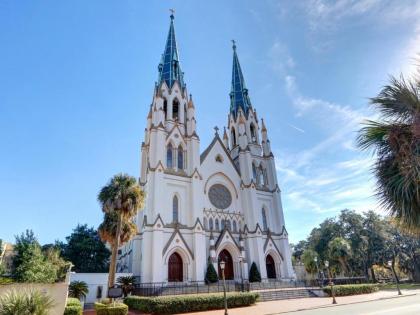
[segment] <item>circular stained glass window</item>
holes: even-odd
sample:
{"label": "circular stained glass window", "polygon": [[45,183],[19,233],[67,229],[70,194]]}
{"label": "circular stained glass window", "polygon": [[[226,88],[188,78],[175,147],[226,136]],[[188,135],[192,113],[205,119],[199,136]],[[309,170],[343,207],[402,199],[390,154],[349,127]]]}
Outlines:
{"label": "circular stained glass window", "polygon": [[211,186],[208,193],[210,201],[213,205],[214,206],[219,209],[225,209],[229,207],[231,205],[232,201],[232,197],[230,192],[224,185],[218,184],[214,184],[216,185]]}

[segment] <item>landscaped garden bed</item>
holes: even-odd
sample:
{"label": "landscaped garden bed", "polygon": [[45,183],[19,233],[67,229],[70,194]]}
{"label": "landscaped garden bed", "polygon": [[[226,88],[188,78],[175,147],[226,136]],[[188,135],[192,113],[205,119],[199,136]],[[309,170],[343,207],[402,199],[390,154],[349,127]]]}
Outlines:
{"label": "landscaped garden bed", "polygon": [[[124,299],[124,303],[128,305],[130,309],[153,314],[174,314],[179,313],[204,311],[224,308],[224,295],[219,293],[217,294],[209,294],[187,295],[173,296],[151,297],[130,296]],[[245,293],[237,292],[233,293],[227,293],[227,300],[228,308],[231,308],[251,305],[255,303],[258,297],[258,293],[244,292]]]}
{"label": "landscaped garden bed", "polygon": [[68,298],[67,301],[64,313],[64,315],[82,315],[83,311],[81,302],[78,299],[74,298]]}
{"label": "landscaped garden bed", "polygon": [[[336,285],[334,286],[334,290],[335,296],[345,296],[362,294],[366,294],[376,292],[379,290],[379,285],[375,284],[353,284],[349,285]],[[331,296],[331,287],[327,286],[329,287],[324,287],[324,292]]]}

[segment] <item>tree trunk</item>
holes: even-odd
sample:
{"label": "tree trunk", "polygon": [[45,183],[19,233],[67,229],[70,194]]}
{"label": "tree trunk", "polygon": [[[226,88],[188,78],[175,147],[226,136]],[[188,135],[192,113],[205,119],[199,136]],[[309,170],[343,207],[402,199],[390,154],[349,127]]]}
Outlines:
{"label": "tree trunk", "polygon": [[420,263],[419,263],[416,261],[414,261],[414,264],[412,276],[414,282],[420,282]]}
{"label": "tree trunk", "polygon": [[118,215],[117,229],[115,237],[115,241],[112,247],[112,252],[109,270],[108,287],[109,288],[113,287],[115,283],[116,265],[118,250],[120,242],[120,236],[121,232],[122,222],[121,214],[119,212]]}
{"label": "tree trunk", "polygon": [[375,275],[374,269],[372,265],[370,268],[371,271],[372,281],[374,283],[378,282],[377,281]]}

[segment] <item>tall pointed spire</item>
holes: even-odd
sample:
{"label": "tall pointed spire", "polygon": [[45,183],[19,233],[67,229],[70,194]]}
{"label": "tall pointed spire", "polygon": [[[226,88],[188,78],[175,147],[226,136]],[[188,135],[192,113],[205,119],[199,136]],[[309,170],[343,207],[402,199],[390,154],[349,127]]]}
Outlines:
{"label": "tall pointed spire", "polygon": [[232,40],[233,46],[233,58],[232,77],[232,81],[230,97],[231,103],[230,111],[237,117],[238,111],[241,107],[246,116],[248,115],[248,111],[251,106],[251,103],[248,94],[248,90],[247,90],[239,61],[236,50],[236,44],[234,40]]}
{"label": "tall pointed spire", "polygon": [[183,73],[180,66],[177,44],[175,36],[174,23],[174,13],[171,9],[170,22],[170,26],[164,52],[160,63],[158,68],[159,70],[159,78],[158,83],[159,85],[165,82],[171,89],[175,81],[178,81],[182,89],[185,85],[183,79]]}

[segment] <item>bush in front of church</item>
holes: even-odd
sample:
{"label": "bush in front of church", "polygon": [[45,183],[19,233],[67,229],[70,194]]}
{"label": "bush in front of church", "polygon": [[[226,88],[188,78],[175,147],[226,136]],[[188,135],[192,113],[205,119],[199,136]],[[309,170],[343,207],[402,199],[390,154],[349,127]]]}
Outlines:
{"label": "bush in front of church", "polygon": [[[131,310],[137,310],[143,313],[152,314],[174,314],[179,313],[204,311],[224,308],[224,297],[222,293],[217,293],[215,294],[204,294],[190,295],[168,296],[150,297],[130,296],[124,299],[124,303],[128,305]],[[227,303],[229,308],[248,306],[254,304],[258,297],[258,293],[246,292],[229,292],[227,295]]]}
{"label": "bush in front of church", "polygon": [[253,262],[250,269],[249,276],[249,281],[252,282],[261,282],[261,275],[259,271],[255,262]]}
{"label": "bush in front of church", "polygon": [[218,281],[218,276],[216,271],[212,263],[209,260],[207,268],[206,273],[205,279],[207,284],[212,283],[214,283]]}
{"label": "bush in front of church", "polygon": [[126,304],[120,303],[109,303],[105,304],[105,303],[96,302],[94,305],[95,310],[97,315],[127,315],[128,313],[128,307]]}
{"label": "bush in front of church", "polygon": [[[335,294],[333,295],[338,296],[345,296],[363,294],[367,294],[376,292],[379,290],[379,286],[376,284],[351,284],[349,285],[334,285],[333,289]],[[324,287],[324,292],[331,296],[331,287],[327,286],[329,287]]]}

